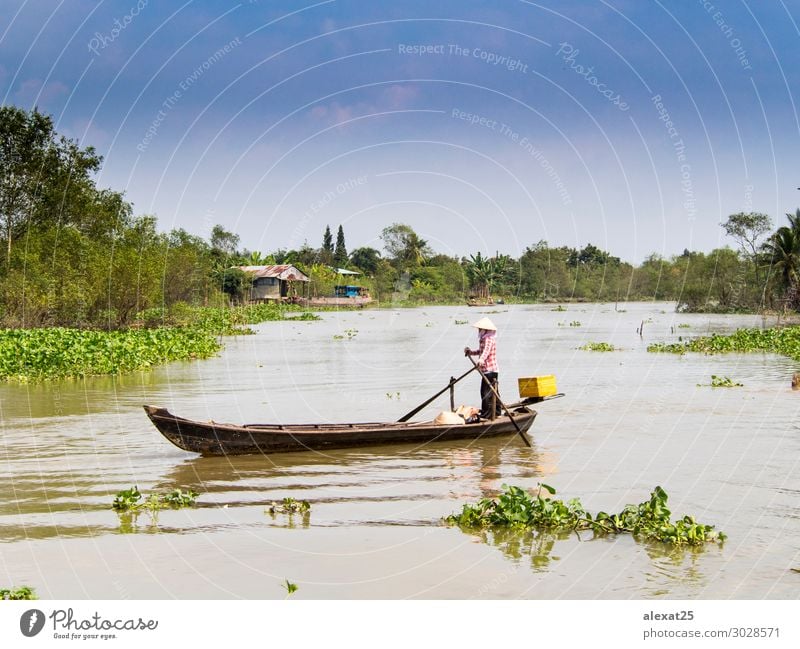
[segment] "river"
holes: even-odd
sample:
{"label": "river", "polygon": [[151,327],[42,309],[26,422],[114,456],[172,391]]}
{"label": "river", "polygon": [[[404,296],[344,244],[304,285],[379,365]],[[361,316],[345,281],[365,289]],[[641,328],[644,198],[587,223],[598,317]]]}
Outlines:
{"label": "river", "polygon": [[[46,599],[284,598],[284,579],[299,585],[295,598],[530,598],[547,599],[710,598],[798,598],[800,590],[800,494],[800,392],[791,391],[790,378],[798,364],[781,356],[758,354],[706,356],[647,353],[647,344],[764,324],[758,316],[676,314],[669,303],[552,306],[440,307],[321,313],[321,322],[270,322],[254,327],[257,334],[224,339],[224,352],[211,360],[177,363],[125,377],[0,386],[0,587],[27,584]],[[565,397],[540,404],[528,449],[514,436],[486,441],[224,458],[201,458],[172,446],[149,424],[141,404],[164,405],[183,417],[235,422],[320,422],[396,420],[470,367],[461,350],[477,344],[472,322],[485,315],[497,324],[501,393],[506,400],[517,399],[516,377],[554,373]],[[471,534],[441,525],[441,518],[480,498],[496,495],[504,483],[533,488],[541,481],[554,486],[560,499],[580,498],[588,511],[616,511],[647,499],[656,484],[668,491],[673,517],[691,514],[729,535],[724,545],[685,550],[639,542],[627,536]],[[134,484],[145,494],[182,487],[200,492],[197,508],[161,511],[155,524],[146,514],[123,521],[109,506],[117,492]],[[286,497],[309,501],[312,510],[307,515],[268,514],[265,507]],[[456,402],[478,405],[479,380],[472,374],[456,390]],[[594,353],[577,349],[588,342],[611,342],[619,351]],[[711,374],[730,377],[744,387],[710,388]],[[419,416],[431,418],[448,406],[446,394]]]}

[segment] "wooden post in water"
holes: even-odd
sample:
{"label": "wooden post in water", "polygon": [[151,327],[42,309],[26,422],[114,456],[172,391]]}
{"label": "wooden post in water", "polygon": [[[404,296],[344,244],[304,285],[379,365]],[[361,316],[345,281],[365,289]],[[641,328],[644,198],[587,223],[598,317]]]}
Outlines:
{"label": "wooden post in water", "polygon": [[449,384],[450,394],[450,400],[451,412],[455,411],[454,388],[455,382],[456,382],[455,378],[451,375]]}

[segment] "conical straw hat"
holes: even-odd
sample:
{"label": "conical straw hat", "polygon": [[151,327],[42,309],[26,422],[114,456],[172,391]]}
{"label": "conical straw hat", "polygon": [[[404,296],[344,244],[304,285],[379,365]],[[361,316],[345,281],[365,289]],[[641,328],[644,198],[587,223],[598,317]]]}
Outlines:
{"label": "conical straw hat", "polygon": [[434,423],[438,425],[461,425],[465,423],[465,419],[453,412],[447,411],[443,411],[435,418]]}
{"label": "conical straw hat", "polygon": [[480,329],[496,331],[497,329],[490,319],[484,317],[472,325],[472,326]]}

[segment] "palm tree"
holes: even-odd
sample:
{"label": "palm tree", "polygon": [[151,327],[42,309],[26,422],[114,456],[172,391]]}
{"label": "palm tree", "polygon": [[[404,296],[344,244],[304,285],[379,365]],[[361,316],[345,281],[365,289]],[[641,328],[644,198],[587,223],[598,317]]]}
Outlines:
{"label": "palm tree", "polygon": [[790,224],[790,228],[796,232],[800,232],[800,208],[797,208],[795,214],[786,214]]}
{"label": "palm tree", "polygon": [[[771,258],[771,265],[781,280],[782,287],[784,291],[784,299],[786,307],[796,308],[798,304],[798,287],[800,283],[800,220],[788,214],[792,227],[782,226],[777,231],[764,245],[764,250]],[[800,216],[800,209],[796,215]]]}
{"label": "palm tree", "polygon": [[431,251],[426,240],[419,237],[416,232],[410,232],[406,240],[406,244],[404,254],[405,261],[415,266],[419,266],[424,265]]}
{"label": "palm tree", "polygon": [[479,298],[489,299],[490,291],[491,267],[490,260],[483,258],[480,252],[475,255],[470,255],[470,261],[466,263],[466,273],[471,286]]}
{"label": "palm tree", "polygon": [[479,297],[489,299],[493,290],[498,282],[508,272],[509,264],[511,260],[509,256],[496,253],[495,258],[483,258],[480,252],[475,255],[470,255],[470,260],[466,265],[466,273],[472,287],[476,290]]}
{"label": "palm tree", "polygon": [[246,265],[253,266],[258,266],[263,265],[268,262],[266,262],[266,258],[260,253],[256,251],[252,251],[249,256],[246,260]]}

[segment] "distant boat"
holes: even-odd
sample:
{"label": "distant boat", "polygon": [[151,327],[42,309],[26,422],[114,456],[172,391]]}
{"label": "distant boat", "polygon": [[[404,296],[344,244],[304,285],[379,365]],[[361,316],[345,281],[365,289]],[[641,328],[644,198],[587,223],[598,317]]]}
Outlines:
{"label": "distant boat", "polygon": [[265,454],[302,451],[312,451],[403,443],[425,444],[433,441],[470,440],[523,433],[530,429],[538,412],[522,405],[513,411],[513,421],[506,414],[495,419],[454,425],[438,424],[431,421],[423,422],[354,423],[334,424],[252,424],[240,425],[212,422],[199,422],[175,416],[166,409],[152,406],[143,406],[153,425],[171,442],[183,450],[207,455]]}

